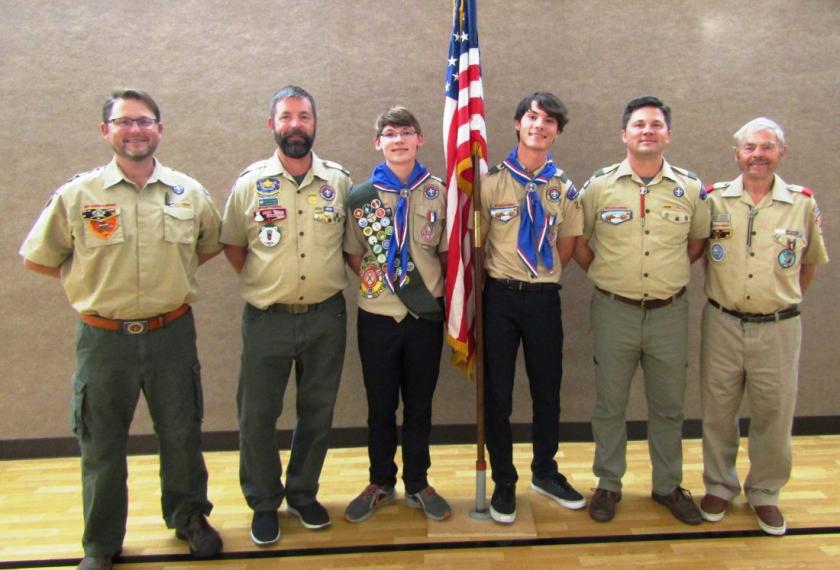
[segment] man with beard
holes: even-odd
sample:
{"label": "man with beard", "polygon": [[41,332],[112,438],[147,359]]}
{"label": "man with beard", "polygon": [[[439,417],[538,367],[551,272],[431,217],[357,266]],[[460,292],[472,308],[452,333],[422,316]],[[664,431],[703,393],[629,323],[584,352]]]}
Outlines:
{"label": "man with beard", "polygon": [[165,522],[199,559],[212,556],[221,550],[222,540],[205,520],[213,505],[207,500],[207,473],[201,451],[202,399],[193,317],[189,304],[197,298],[196,269],[219,252],[219,215],[206,190],[196,180],[166,167],[153,157],[163,132],[159,107],[147,92],[135,90],[116,91],[103,107],[102,137],[112,145],[115,158],[107,165],[76,176],[55,192],[20,249],[25,268],[61,279],[67,297],[82,319],[77,328],[76,369],[73,379],[72,424],[81,449],[84,521],[82,569],[108,569],[122,548],[127,519],[126,452],[128,432],[141,390],[145,395],[160,448],[161,501]]}
{"label": "man with beard", "polygon": [[[279,90],[271,100],[268,126],[273,132],[279,149],[271,157],[250,165],[234,184],[225,209],[221,239],[226,257],[240,276],[241,293],[246,302],[242,319],[243,348],[237,398],[240,433],[240,483],[244,495],[253,512],[251,538],[258,546],[275,543],[281,534],[276,513],[285,496],[288,511],[298,517],[307,529],[321,529],[331,524],[329,513],[316,499],[319,477],[327,451],[334,406],[343,364],[346,333],[346,313],[342,289],[348,285],[342,253],[346,197],[352,184],[349,174],[338,164],[321,159],[311,149],[316,134],[316,111],[313,97],[300,87],[288,85]],[[283,398],[293,364],[297,385],[296,420],[284,487],[277,446],[276,423],[282,411]]]}

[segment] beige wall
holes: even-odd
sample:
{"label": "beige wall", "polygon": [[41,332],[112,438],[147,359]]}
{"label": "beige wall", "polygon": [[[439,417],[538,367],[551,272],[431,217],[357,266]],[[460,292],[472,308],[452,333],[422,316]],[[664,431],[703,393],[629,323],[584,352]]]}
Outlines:
{"label": "beige wall", "polygon": [[[440,132],[445,58],[451,26],[451,0],[159,1],[0,0],[0,133],[3,254],[0,258],[2,369],[0,376],[0,439],[67,436],[75,318],[57,282],[22,270],[16,251],[48,195],[73,173],[106,163],[110,155],[97,130],[101,104],[112,88],[130,85],[149,90],[162,106],[167,131],[158,154],[162,161],[203,181],[221,209],[229,187],[243,167],[272,153],[274,142],[264,125],[270,94],[285,83],[298,83],[315,95],[318,105],[317,153],[345,165],[360,182],[380,157],[373,148],[371,124],[377,113],[395,103],[416,111],[428,134],[421,158],[436,174],[444,173]],[[595,169],[623,158],[619,119],[625,101],[643,94],[657,94],[673,107],[673,139],[667,156],[674,163],[696,171],[707,183],[737,175],[731,156],[731,133],[750,118],[766,113],[787,128],[791,150],[780,172],[786,179],[813,187],[823,210],[830,253],[837,254],[840,202],[836,193],[839,149],[836,99],[840,85],[840,2],[771,0],[760,4],[733,1],[479,0],[479,16],[491,161],[501,161],[513,144],[512,115],[516,103],[529,90],[555,91],[570,108],[571,122],[555,147],[556,160],[580,186]],[[206,431],[236,430],[234,399],[240,346],[238,322],[241,304],[233,271],[220,258],[201,268],[202,299],[196,306],[206,402]],[[833,331],[840,317],[833,295],[840,268],[837,262],[819,271],[803,311],[805,328],[798,416],[840,415],[839,355]],[[562,421],[587,421],[593,406],[591,336],[587,322],[590,287],[580,270],[572,267],[564,278],[565,366]],[[364,426],[366,415],[356,345],[353,307],[343,383],[336,414],[336,426]],[[445,362],[435,401],[436,424],[472,423],[472,387]],[[698,418],[697,333],[702,276],[695,267],[691,294],[694,324],[686,417]],[[514,421],[526,423],[531,415],[525,381],[518,383]],[[636,383],[629,418],[646,417],[640,381]],[[144,409],[134,424],[134,434],[152,431]],[[292,390],[280,428],[293,425]]]}

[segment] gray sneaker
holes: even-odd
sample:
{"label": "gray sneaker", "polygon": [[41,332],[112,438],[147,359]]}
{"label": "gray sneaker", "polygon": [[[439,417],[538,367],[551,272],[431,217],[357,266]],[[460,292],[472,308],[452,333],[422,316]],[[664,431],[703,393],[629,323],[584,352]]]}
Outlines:
{"label": "gray sneaker", "polygon": [[410,507],[423,510],[427,518],[438,521],[445,520],[451,516],[451,508],[447,501],[435,491],[434,487],[429,486],[417,493],[405,495],[405,504]]}
{"label": "gray sneaker", "polygon": [[384,486],[379,486],[374,484],[370,484],[349,504],[345,511],[344,516],[345,520],[352,523],[358,523],[367,520],[373,514],[376,509],[391,503],[396,499],[396,492],[394,487]]}

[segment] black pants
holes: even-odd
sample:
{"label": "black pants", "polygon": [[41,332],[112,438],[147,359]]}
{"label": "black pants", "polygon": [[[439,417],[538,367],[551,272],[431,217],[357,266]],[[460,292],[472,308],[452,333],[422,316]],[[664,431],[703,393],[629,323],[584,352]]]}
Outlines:
{"label": "black pants", "polygon": [[427,472],[430,465],[429,446],[433,397],[438,378],[443,338],[443,323],[408,316],[399,323],[391,317],[373,314],[360,309],[357,314],[358,342],[368,403],[368,451],[370,463],[370,483],[391,486],[396,484],[397,467],[394,461],[397,444],[396,412],[401,394],[403,403],[402,447],[403,467],[403,479],[406,493],[417,493],[428,485]]}
{"label": "black pants", "polygon": [[532,401],[532,435],[533,457],[531,465],[532,474],[537,477],[549,477],[558,472],[554,457],[558,449],[563,336],[559,287],[545,286],[534,289],[515,290],[489,277],[484,287],[484,352],[486,445],[490,455],[493,481],[498,484],[516,483],[518,476],[512,460],[512,438],[510,420],[517,352],[522,341]]}

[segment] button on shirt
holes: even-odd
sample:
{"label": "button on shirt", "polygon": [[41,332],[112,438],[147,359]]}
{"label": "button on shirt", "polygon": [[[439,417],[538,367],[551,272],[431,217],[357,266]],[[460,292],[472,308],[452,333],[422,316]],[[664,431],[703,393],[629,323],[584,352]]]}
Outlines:
{"label": "button on shirt", "polygon": [[199,253],[214,253],[222,249],[219,240],[219,215],[209,195],[199,182],[156,161],[154,171],[142,190],[125,177],[113,159],[107,166],[79,175],[57,190],[48,203],[20,249],[21,256],[39,264],[54,267],[61,266],[61,280],[68,298],[75,311],[115,319],[140,319],[165,313],[197,299],[196,271]]}
{"label": "button on shirt", "polygon": [[507,279],[537,283],[559,283],[562,270],[557,252],[556,243],[558,237],[572,237],[581,235],[583,228],[583,219],[576,188],[560,168],[547,183],[539,185],[536,190],[546,216],[557,216],[554,225],[550,227],[546,238],[550,243],[554,267],[549,271],[540,260],[536,279],[531,276],[522,260],[517,254],[520,219],[526,192],[525,187],[514,179],[505,167],[500,165],[492,170],[482,181],[481,200],[482,233],[485,237],[485,268],[489,276],[498,279]]}
{"label": "button on shirt", "polygon": [[601,289],[632,299],[664,299],[672,296],[688,283],[690,276],[690,263],[687,253],[687,239],[705,239],[709,234],[709,208],[700,181],[664,162],[661,170],[648,184],[635,174],[626,159],[621,163],[601,170],[588,181],[581,193],[584,215],[584,238],[588,240],[595,255],[588,272],[589,278]]}
{"label": "button on shirt", "polygon": [[[223,219],[221,241],[226,244],[249,248],[240,276],[241,292],[245,301],[262,310],[275,303],[294,304],[311,304],[321,302],[348,286],[342,251],[345,219],[345,201],[352,183],[350,177],[339,165],[312,155],[312,165],[299,186],[283,166],[275,152],[269,159],[251,165],[235,183],[227,202]],[[267,222],[258,220],[257,209],[268,204],[282,217],[271,222],[279,233],[279,240],[272,246],[261,242],[260,231]],[[257,182],[273,178],[261,192],[257,192]],[[278,186],[276,191],[264,191],[274,183]]]}
{"label": "button on shirt", "polygon": [[772,313],[803,301],[799,281],[802,264],[813,265],[828,263],[828,257],[820,226],[820,212],[815,200],[801,186],[789,185],[776,175],[771,191],[756,205],[744,190],[741,175],[733,181],[714,185],[709,197],[711,208],[711,234],[707,251],[708,262],[706,294],[724,307],[736,311],[766,314]]}

